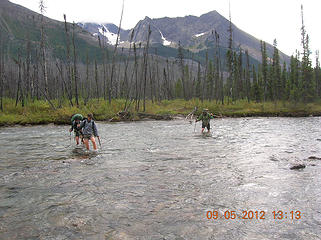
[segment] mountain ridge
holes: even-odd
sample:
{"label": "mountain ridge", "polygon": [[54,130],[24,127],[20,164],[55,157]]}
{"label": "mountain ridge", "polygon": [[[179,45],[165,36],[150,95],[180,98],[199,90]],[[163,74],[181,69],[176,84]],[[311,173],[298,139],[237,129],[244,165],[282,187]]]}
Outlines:
{"label": "mountain ridge", "polygon": [[[133,41],[137,43],[142,42],[146,42],[148,28],[150,25],[152,31],[150,39],[151,44],[162,44],[177,49],[179,41],[183,47],[192,51],[197,52],[209,48],[208,44],[214,45],[215,36],[212,34],[215,30],[220,36],[220,44],[222,48],[227,48],[229,36],[228,29],[230,22],[215,10],[198,16],[189,15],[182,17],[176,17],[172,18],[168,17],[156,18],[151,18],[147,16],[141,20],[132,28],[127,30],[121,28],[120,40],[123,47],[129,46],[128,42],[129,42],[132,30],[134,33]],[[260,62],[261,60],[261,43],[259,39],[237,27],[234,23],[232,23],[233,35],[233,47],[236,49],[248,50],[250,56]],[[266,43],[267,51],[268,56],[272,57],[274,48],[272,44]],[[289,63],[290,57],[280,51],[280,60]],[[94,34],[94,31],[88,31]]]}

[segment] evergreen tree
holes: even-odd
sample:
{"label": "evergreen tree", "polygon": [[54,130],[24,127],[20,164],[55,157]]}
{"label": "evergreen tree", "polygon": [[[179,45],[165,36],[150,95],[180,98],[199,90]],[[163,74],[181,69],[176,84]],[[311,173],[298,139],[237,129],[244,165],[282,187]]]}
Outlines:
{"label": "evergreen tree", "polygon": [[183,98],[183,91],[182,80],[180,79],[178,79],[175,85],[175,97],[178,98]]}
{"label": "evergreen tree", "polygon": [[237,66],[238,83],[238,89],[239,95],[238,93],[239,98],[243,98],[244,96],[244,89],[245,89],[243,85],[242,68],[243,70],[243,60],[242,62],[243,56],[242,49],[240,48],[238,59]]}
{"label": "evergreen tree", "polygon": [[273,101],[274,99],[274,89],[273,85],[274,79],[273,81],[274,76],[273,71],[273,66],[270,64],[268,64],[267,67],[267,77],[266,82],[267,80],[267,84],[266,89],[267,87],[266,100],[268,100]]}
{"label": "evergreen tree", "polygon": [[261,46],[262,64],[262,77],[264,100],[265,102],[267,99],[267,85],[268,69],[267,58],[266,47],[266,43],[263,41],[261,41]]}
{"label": "evergreen tree", "polygon": [[316,51],[316,65],[314,70],[314,74],[316,86],[316,94],[319,98],[321,95],[321,71],[319,59],[319,51]]}
{"label": "evergreen tree", "polygon": [[191,84],[189,78],[190,80],[190,74],[188,65],[186,64],[184,68],[184,72],[185,84],[185,96],[186,94],[185,98],[189,99],[191,94],[188,93],[191,91],[188,91],[192,88],[190,86]]}
{"label": "evergreen tree", "polygon": [[282,99],[283,94],[282,91],[283,90],[281,80],[281,69],[280,65],[279,52],[277,48],[277,42],[275,38],[273,45],[274,47],[273,59],[272,63],[273,73],[271,81],[272,87],[273,95],[275,99],[273,100],[278,100]]}
{"label": "evergreen tree", "polygon": [[302,65],[301,69],[302,73],[302,93],[303,101],[306,102],[312,101],[314,98],[314,88],[313,75],[312,64],[310,58],[309,37],[306,33],[304,22],[303,13],[303,5],[301,5],[301,15],[302,19],[301,36],[301,43],[303,48],[302,59]]}
{"label": "evergreen tree", "polygon": [[280,95],[280,100],[283,100],[284,101],[288,99],[289,95],[289,90],[287,85],[288,83],[287,71],[286,64],[284,61],[283,66],[283,68],[281,76],[281,80]]}
{"label": "evergreen tree", "polygon": [[197,98],[201,98],[201,71],[200,62],[198,62],[198,67],[197,78],[195,90],[196,91],[195,94]]}
{"label": "evergreen tree", "polygon": [[254,65],[253,64],[252,71],[252,76],[253,82],[252,87],[253,85],[252,90],[252,94],[253,98],[257,103],[261,101],[261,93],[258,81],[257,76]]}
{"label": "evergreen tree", "polygon": [[248,50],[245,51],[246,56],[246,60],[245,77],[245,86],[246,96],[249,103],[250,101],[250,91],[251,87],[250,76],[250,68],[249,59]]}
{"label": "evergreen tree", "polygon": [[229,75],[228,75],[226,88],[228,99],[228,105],[230,101],[231,96],[232,98],[233,88],[233,78],[234,80],[233,73],[233,55],[234,57],[233,48],[233,32],[231,18],[231,13],[230,11],[229,23],[228,34],[229,32],[228,46],[227,55],[226,53],[227,61],[227,70]]}
{"label": "evergreen tree", "polygon": [[178,53],[179,65],[181,69],[182,74],[181,78],[183,94],[184,99],[187,99],[186,95],[185,82],[185,78],[184,73],[185,75],[184,68],[184,60],[183,49],[180,42],[179,41],[178,48]]}
{"label": "evergreen tree", "polygon": [[207,96],[208,100],[212,100],[213,99],[214,87],[214,68],[212,60],[210,60],[209,63],[207,74]]}

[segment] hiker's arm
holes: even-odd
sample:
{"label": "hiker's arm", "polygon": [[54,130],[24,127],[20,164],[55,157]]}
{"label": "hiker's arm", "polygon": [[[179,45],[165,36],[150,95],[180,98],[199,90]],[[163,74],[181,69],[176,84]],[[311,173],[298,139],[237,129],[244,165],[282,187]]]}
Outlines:
{"label": "hiker's arm", "polygon": [[95,137],[99,137],[97,127],[95,121],[93,124],[93,132]]}
{"label": "hiker's arm", "polygon": [[81,129],[84,127],[85,121],[82,121],[79,126],[78,128]]}
{"label": "hiker's arm", "polygon": [[74,128],[74,122],[72,122],[71,128],[69,130],[71,133]]}

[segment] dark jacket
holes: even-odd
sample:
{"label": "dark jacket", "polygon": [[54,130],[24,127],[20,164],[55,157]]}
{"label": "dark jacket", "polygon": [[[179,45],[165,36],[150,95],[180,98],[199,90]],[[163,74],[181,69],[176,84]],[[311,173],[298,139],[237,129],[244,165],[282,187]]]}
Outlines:
{"label": "dark jacket", "polygon": [[73,130],[76,132],[80,131],[82,129],[78,128],[78,126],[77,125],[81,122],[78,122],[74,120],[72,123],[71,130],[70,128],[71,132]]}

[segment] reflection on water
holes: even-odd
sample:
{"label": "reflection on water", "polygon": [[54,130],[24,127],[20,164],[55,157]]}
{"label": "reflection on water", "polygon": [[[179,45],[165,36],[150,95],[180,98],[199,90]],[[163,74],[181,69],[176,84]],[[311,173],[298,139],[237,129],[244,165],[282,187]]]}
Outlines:
{"label": "reflection on water", "polygon": [[[213,131],[211,136],[200,135],[200,124],[197,125],[197,133],[194,133],[194,125],[184,121],[98,124],[102,140],[102,148],[97,152],[87,151],[82,147],[77,147],[70,140],[67,126],[48,126],[0,128],[0,239],[320,239],[321,230],[321,160],[309,156],[321,157],[321,131],[319,127],[320,118],[245,118],[243,119],[216,119],[212,121]],[[206,213],[210,210],[218,211],[221,215],[228,211],[235,211],[239,216],[235,219],[207,220]],[[274,219],[272,212],[280,210],[286,212],[300,210],[303,216],[298,220],[291,220],[289,214],[281,220]],[[266,211],[265,219],[239,219],[243,210]],[[302,163],[306,165],[305,169],[293,171],[289,169],[294,163]]]}

